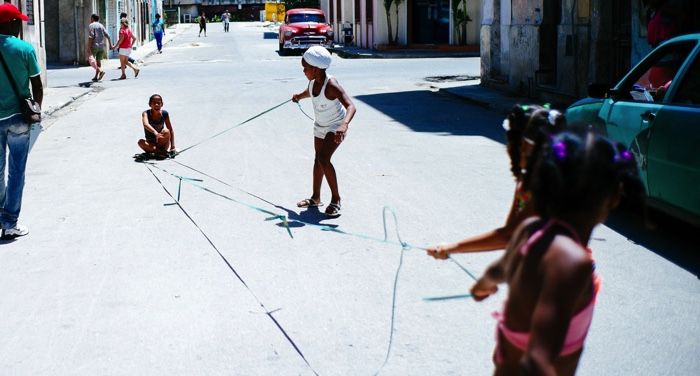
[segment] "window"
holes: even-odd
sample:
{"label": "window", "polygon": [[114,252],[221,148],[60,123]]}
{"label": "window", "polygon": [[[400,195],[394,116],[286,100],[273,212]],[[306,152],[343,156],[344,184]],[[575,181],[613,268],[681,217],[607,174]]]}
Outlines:
{"label": "window", "polygon": [[288,16],[288,23],[313,22],[320,23],[325,23],[325,17],[321,14],[315,14],[303,13],[301,14],[292,14]]}
{"label": "window", "polygon": [[700,105],[700,56],[696,56],[695,60],[690,67],[684,76],[675,97],[672,101],[674,103]]}
{"label": "window", "polygon": [[637,69],[623,85],[622,90],[624,98],[636,101],[651,102],[661,102],[665,95],[678,71],[695,45],[695,42],[681,42],[667,45],[662,48],[655,51],[644,60],[642,65]]}

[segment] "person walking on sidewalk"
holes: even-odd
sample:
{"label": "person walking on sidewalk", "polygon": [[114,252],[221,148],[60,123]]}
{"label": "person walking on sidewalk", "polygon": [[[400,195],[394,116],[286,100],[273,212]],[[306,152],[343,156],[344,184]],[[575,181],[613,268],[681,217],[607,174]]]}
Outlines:
{"label": "person walking on sidewalk", "polygon": [[[21,13],[13,4],[5,3],[0,5],[0,59],[2,67],[0,71],[0,152],[2,156],[0,160],[0,222],[2,226],[1,238],[8,239],[29,234],[29,228],[17,222],[20,213],[26,166],[30,143],[30,125],[24,118],[20,102],[33,94],[33,98],[41,105],[43,97],[43,89],[40,75],[41,71],[32,45],[18,38],[23,21],[27,21],[28,17]],[[5,182],[5,166],[8,166],[7,182]],[[20,98],[15,91],[15,86],[19,92]],[[9,149],[9,159],[5,154]],[[31,81],[31,94],[29,89]]]}
{"label": "person walking on sidewalk", "polygon": [[132,50],[133,43],[135,39],[129,27],[129,20],[123,17],[120,22],[121,24],[121,28],[119,32],[119,39],[114,49],[118,49],[119,53],[120,66],[122,73],[120,80],[126,79],[125,70],[127,65],[134,70],[134,77],[138,77],[140,70],[127,60]]}
{"label": "person walking on sidewalk", "polygon": [[100,17],[96,14],[91,14],[91,22],[88,27],[87,53],[95,62],[95,75],[92,80],[95,82],[100,80],[104,77],[105,73],[104,69],[102,69],[101,61],[107,57],[106,53],[111,47],[111,40],[104,26],[99,21]]}
{"label": "person walking on sidewalk", "polygon": [[[138,65],[137,64],[136,60],[129,56],[127,60],[128,60],[128,62],[134,65]],[[121,12],[120,15],[120,20],[123,19],[128,19],[127,13],[123,12]]]}
{"label": "person walking on sidewalk", "polygon": [[202,31],[204,31],[204,35],[206,38],[206,25],[207,21],[205,12],[202,12],[202,13],[199,18],[199,28],[200,28],[198,36],[199,38],[201,35]]}
{"label": "person walking on sidewalk", "polygon": [[224,28],[224,32],[229,32],[229,27],[230,19],[231,15],[228,10],[225,10],[221,17],[223,24]]}
{"label": "person walking on sidewalk", "polygon": [[161,18],[160,14],[156,14],[155,19],[152,25],[153,35],[156,42],[158,53],[162,53],[162,42],[164,30],[163,22]]}

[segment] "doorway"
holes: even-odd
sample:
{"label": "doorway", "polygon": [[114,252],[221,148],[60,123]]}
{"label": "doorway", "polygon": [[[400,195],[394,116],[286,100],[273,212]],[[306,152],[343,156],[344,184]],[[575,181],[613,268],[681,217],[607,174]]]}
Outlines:
{"label": "doorway", "polygon": [[410,42],[414,44],[449,44],[450,6],[450,0],[414,0],[412,6],[411,15],[411,38]]}

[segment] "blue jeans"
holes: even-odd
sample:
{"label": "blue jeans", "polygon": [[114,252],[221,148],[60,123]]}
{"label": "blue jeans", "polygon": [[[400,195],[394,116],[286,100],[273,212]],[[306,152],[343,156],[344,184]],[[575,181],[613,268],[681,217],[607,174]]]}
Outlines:
{"label": "blue jeans", "polygon": [[162,50],[162,43],[163,33],[155,33],[153,34],[156,41],[157,46],[157,50],[160,51]]}
{"label": "blue jeans", "polygon": [[[30,126],[23,119],[22,115],[18,114],[4,120],[0,120],[0,151],[2,155],[0,162],[0,210],[0,223],[4,229],[15,228],[20,211],[25,177],[25,170],[29,151],[30,139]],[[5,181],[5,173],[6,161],[8,173],[7,184]],[[6,154],[9,149],[9,158]]]}

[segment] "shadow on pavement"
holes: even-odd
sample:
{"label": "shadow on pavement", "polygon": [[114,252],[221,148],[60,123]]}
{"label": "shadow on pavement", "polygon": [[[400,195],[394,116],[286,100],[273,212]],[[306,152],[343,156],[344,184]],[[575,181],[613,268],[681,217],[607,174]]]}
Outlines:
{"label": "shadow on pavement", "polygon": [[653,224],[652,229],[645,225],[638,211],[624,210],[617,210],[609,216],[604,224],[630,240],[644,247],[696,276],[696,278],[700,277],[700,256],[697,237],[700,229],[690,224],[656,211],[650,210],[649,221]]}
{"label": "shadow on pavement", "polygon": [[505,134],[500,122],[494,123],[493,114],[475,106],[467,105],[463,102],[446,95],[437,95],[433,92],[426,90],[389,93],[356,96],[355,99],[363,102],[417,132],[444,133],[448,135],[467,136],[483,136],[500,143],[505,143]]}
{"label": "shadow on pavement", "polygon": [[278,33],[274,32],[264,32],[263,35],[263,39],[278,39]]}
{"label": "shadow on pavement", "polygon": [[[337,228],[339,225],[321,223],[321,221],[331,219],[319,210],[319,207],[310,207],[305,210],[298,213],[294,211],[278,205],[274,206],[287,212],[288,224],[290,228],[298,228],[306,226],[306,224],[310,224],[329,227],[330,228]],[[279,222],[278,226],[283,226],[283,224]]]}

